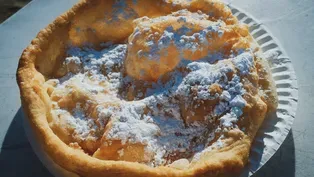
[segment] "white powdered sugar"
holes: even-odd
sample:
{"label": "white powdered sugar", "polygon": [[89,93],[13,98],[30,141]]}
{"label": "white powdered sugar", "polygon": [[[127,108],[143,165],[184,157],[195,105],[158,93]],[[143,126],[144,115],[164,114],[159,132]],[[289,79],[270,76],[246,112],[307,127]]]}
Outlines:
{"label": "white powdered sugar", "polygon": [[[127,52],[127,45],[122,44],[118,45],[111,45],[101,51],[97,51],[91,48],[70,48],[64,63],[70,73],[59,79],[56,89],[67,89],[69,94],[73,92],[72,85],[82,90],[90,100],[85,100],[84,104],[78,103],[73,110],[62,109],[57,107],[52,111],[66,116],[68,122],[74,129],[74,134],[83,140],[89,136],[99,139],[103,136],[96,135],[92,132],[105,129],[109,121],[111,126],[103,137],[108,141],[121,140],[122,144],[132,144],[139,143],[145,146],[145,151],[154,153],[153,160],[146,164],[153,166],[169,164],[174,161],[183,158],[191,160],[197,158],[205,148],[207,152],[214,147],[223,148],[222,137],[217,137],[225,129],[237,128],[237,123],[241,116],[246,103],[242,96],[245,92],[240,76],[247,75],[254,64],[254,54],[250,51],[245,51],[230,59],[222,60],[221,56],[210,54],[203,59],[196,61],[182,59],[180,63],[173,71],[169,72],[166,81],[162,78],[154,83],[143,81],[139,81],[125,75],[124,68],[124,62]],[[217,21],[199,32],[187,35],[190,29],[184,26],[176,31],[171,26],[163,32],[158,40],[153,40],[154,35],[149,36],[147,43],[151,50],[148,54],[138,51],[138,55],[149,55],[152,59],[156,58],[156,51],[161,48],[168,47],[172,42],[178,49],[196,49],[210,45],[205,37],[213,32],[223,35],[219,28],[221,22]],[[200,120],[188,122],[191,117],[198,116],[197,110],[205,107]],[[179,22],[186,22],[186,18],[180,15],[188,12],[180,11],[172,15],[180,17]],[[207,18],[207,14],[193,13],[192,17],[199,19]],[[206,110],[206,102],[215,102],[210,112]],[[92,104],[96,105],[96,112],[88,112]],[[212,91],[210,87],[214,85],[221,91]],[[124,156],[124,149],[118,151],[119,156]],[[212,124],[216,120],[220,121],[218,125]],[[218,138],[214,144],[212,141]]]}
{"label": "white powdered sugar", "polygon": [[150,117],[143,115],[143,109],[145,105],[142,103],[124,103],[120,111],[114,114],[115,119],[111,129],[110,129],[108,133],[107,138],[111,140],[122,140],[122,144],[125,144],[126,142],[147,144],[150,140],[161,132],[159,128]]}
{"label": "white powdered sugar", "polygon": [[[206,48],[212,44],[208,41],[208,37],[217,34],[220,38],[225,32],[219,28],[226,23],[220,20],[216,22],[208,22],[206,26],[204,24],[204,29],[200,30],[196,32],[192,32],[192,28],[191,28],[186,25],[182,25],[182,27],[175,29],[171,26],[167,27],[161,34],[157,32],[150,34],[146,40],[145,44],[149,47],[149,51],[145,52],[141,50],[138,53],[139,57],[145,56],[152,60],[160,60],[160,52],[163,48],[167,48],[172,44],[178,48],[182,53],[184,49],[185,50],[190,50],[194,52],[201,49]],[[184,24],[187,23],[192,26],[195,26],[194,22],[186,17],[189,16],[195,20],[205,20],[209,16],[201,12],[191,13],[185,9],[175,12],[170,15],[171,16],[179,17],[177,21]],[[167,16],[159,18],[149,19],[146,16],[141,19],[151,21],[151,23],[157,23],[166,20]],[[151,30],[148,24],[144,23],[141,24],[144,28],[143,32],[148,32]],[[134,38],[140,34],[140,30],[137,27],[134,34]],[[167,55],[166,53],[161,55]],[[212,55],[211,53],[207,55]]]}
{"label": "white powdered sugar", "polygon": [[[70,73],[66,77],[61,78],[57,88],[66,88],[74,82],[77,86],[89,93],[96,96],[107,91],[110,96],[102,96],[98,102],[115,102],[119,106],[97,106],[97,119],[91,119],[84,111],[83,105],[78,104],[72,112],[72,116],[68,116],[68,121],[75,129],[76,136],[80,136],[83,140],[89,135],[92,129],[103,129],[109,121],[113,124],[106,135],[106,140],[122,140],[122,143],[140,143],[146,145],[146,151],[155,152],[154,161],[147,164],[154,166],[171,163],[176,153],[179,157],[192,158],[194,153],[199,153],[206,147],[210,145],[215,136],[214,132],[228,128],[236,127],[237,122],[242,113],[242,109],[246,103],[242,96],[245,91],[242,87],[241,79],[235,72],[230,80],[228,79],[227,74],[234,71],[232,65],[219,60],[216,64],[209,64],[206,60],[194,61],[188,61],[184,60],[178,67],[184,67],[189,70],[184,72],[174,71],[170,73],[171,79],[164,83],[160,81],[151,85],[146,91],[140,94],[145,99],[140,99],[132,101],[124,100],[119,90],[124,88],[124,84],[131,84],[136,81],[123,74],[123,66],[126,50],[126,45],[115,45],[101,51],[97,51],[87,48],[83,49],[73,48],[69,51],[70,57],[66,58],[65,64],[74,63],[78,65],[83,65],[81,70],[78,74]],[[212,112],[208,112],[205,116],[209,123],[213,117],[218,117],[220,121],[220,125],[214,129],[207,123],[199,123],[195,122],[189,125],[185,124],[180,106],[182,98],[187,106],[191,105],[198,100],[218,100],[217,104]],[[245,52],[238,56],[230,59],[240,74],[247,74],[253,63],[251,52]],[[209,88],[213,84],[218,84],[222,91],[222,93],[211,94]],[[61,109],[57,109],[60,113],[68,111]],[[118,154],[123,155],[123,150],[120,150]],[[200,107],[196,103],[195,108]],[[95,122],[99,122],[98,127]]]}
{"label": "white powdered sugar", "polygon": [[245,75],[249,73],[250,69],[253,65],[254,64],[253,61],[253,55],[250,53],[243,53],[237,56],[232,60],[235,66],[239,71],[241,75]]}
{"label": "white powdered sugar", "polygon": [[93,134],[98,128],[93,119],[91,119],[85,116],[85,112],[82,109],[80,104],[77,104],[76,108],[74,109],[72,114],[71,115],[68,111],[61,109],[52,110],[52,112],[56,114],[58,116],[66,115],[66,121],[70,128],[74,128],[73,137],[78,139],[79,140],[85,140],[88,138],[96,139],[96,138]]}

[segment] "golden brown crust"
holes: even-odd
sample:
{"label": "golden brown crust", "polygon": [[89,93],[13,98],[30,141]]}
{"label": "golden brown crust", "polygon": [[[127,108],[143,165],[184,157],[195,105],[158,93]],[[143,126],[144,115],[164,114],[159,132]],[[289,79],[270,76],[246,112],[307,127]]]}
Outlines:
{"label": "golden brown crust", "polygon": [[[49,126],[48,122],[51,117],[50,111],[51,107],[49,97],[47,91],[43,85],[46,78],[51,78],[60,76],[64,74],[60,66],[62,62],[61,58],[65,55],[65,50],[69,44],[80,46],[85,42],[90,42],[96,45],[100,42],[111,40],[118,42],[122,41],[132,32],[130,27],[132,19],[119,21],[113,26],[100,26],[106,24],[101,22],[104,14],[104,9],[110,11],[114,0],[91,0],[89,1],[82,1],[76,5],[70,10],[56,19],[52,24],[48,25],[45,29],[41,30],[37,36],[24,51],[20,59],[17,74],[17,81],[20,88],[21,99],[24,110],[31,124],[31,128],[35,131],[37,140],[45,151],[53,160],[57,164],[67,170],[82,176],[115,176],[144,177],[149,176],[153,177],[164,176],[230,176],[239,173],[247,162],[250,146],[253,139],[266,114],[265,109],[265,104],[253,104],[259,112],[249,113],[249,117],[254,117],[250,123],[250,127],[247,134],[238,134],[235,137],[233,131],[228,133],[229,146],[207,153],[196,164],[191,164],[190,168],[182,170],[168,167],[161,167],[153,168],[143,164],[120,161],[99,160],[86,154],[81,150],[77,148],[73,148],[64,143],[52,130]],[[132,4],[132,1],[127,1],[129,5],[134,9],[139,16],[147,15],[152,17],[167,14],[172,11],[178,9],[186,8],[192,11],[202,10],[207,13],[215,13],[213,18],[222,17],[229,24],[233,24],[237,22],[229,9],[221,8],[222,2],[214,0],[195,0],[190,3],[183,1],[174,5],[169,1],[143,0],[138,0],[138,6]],[[95,32],[89,30],[79,34],[75,34],[75,28],[79,27],[85,29],[89,26],[94,26],[99,30]],[[114,31],[117,24],[122,29],[112,36],[107,36],[103,30]],[[162,4],[163,8],[159,8]]]}

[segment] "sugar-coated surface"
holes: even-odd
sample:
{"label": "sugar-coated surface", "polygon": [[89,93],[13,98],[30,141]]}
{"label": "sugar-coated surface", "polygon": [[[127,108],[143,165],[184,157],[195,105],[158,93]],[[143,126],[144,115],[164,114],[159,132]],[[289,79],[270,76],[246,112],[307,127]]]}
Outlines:
{"label": "sugar-coated surface", "polygon": [[[146,145],[146,151],[155,153],[153,160],[147,163],[152,166],[167,164],[179,158],[191,158],[195,153],[200,152],[206,147],[211,145],[217,133],[221,132],[225,128],[237,128],[236,124],[242,113],[242,109],[246,103],[242,96],[245,91],[242,87],[240,75],[247,74],[249,69],[253,64],[253,53],[245,52],[228,60],[232,62],[219,61],[215,64],[209,64],[208,60],[192,61],[183,60],[174,71],[170,73],[165,82],[161,78],[157,83],[137,81],[124,74],[123,65],[127,48],[124,44],[111,46],[100,51],[89,48],[71,48],[65,61],[65,66],[74,65],[81,70],[77,74],[71,73],[60,79],[55,89],[64,89],[74,83],[84,90],[88,95],[95,96],[97,104],[97,119],[91,119],[88,111],[88,100],[86,105],[77,104],[74,110],[67,110],[56,107],[54,111],[60,114],[65,114],[69,125],[73,127],[75,136],[79,136],[83,140],[89,135],[96,139],[102,138],[92,133],[98,129],[103,129],[108,121],[112,121],[112,126],[104,136],[108,140],[122,140],[122,143],[140,143]],[[187,107],[192,106],[196,109],[201,106],[201,101],[218,100],[217,104],[211,112],[206,112],[200,122],[196,121],[191,123],[185,121],[191,117],[183,115],[182,102]],[[131,91],[135,95],[132,101],[127,99],[126,86],[134,87],[139,82],[143,89]],[[223,93],[210,94],[210,88],[212,84],[218,84]],[[104,102],[114,102],[119,106],[100,106]],[[219,141],[212,145],[217,148],[222,147],[223,143]],[[220,125],[210,124],[218,118]],[[232,78],[228,78],[227,73],[233,73]],[[119,150],[119,155],[123,154],[123,150]],[[191,108],[192,115],[196,114]]]}

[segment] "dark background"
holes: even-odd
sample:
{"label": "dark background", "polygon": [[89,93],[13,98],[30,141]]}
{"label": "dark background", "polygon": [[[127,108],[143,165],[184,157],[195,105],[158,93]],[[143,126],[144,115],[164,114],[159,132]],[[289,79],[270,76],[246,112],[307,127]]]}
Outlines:
{"label": "dark background", "polygon": [[1,23],[16,12],[21,8],[25,6],[25,5],[31,1],[32,0],[0,0],[0,23]]}

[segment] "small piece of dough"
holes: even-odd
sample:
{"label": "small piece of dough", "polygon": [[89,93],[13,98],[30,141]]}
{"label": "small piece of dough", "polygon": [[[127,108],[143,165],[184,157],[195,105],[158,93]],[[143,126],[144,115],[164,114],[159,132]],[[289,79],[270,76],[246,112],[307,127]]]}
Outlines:
{"label": "small piece of dough", "polygon": [[249,34],[247,26],[242,24],[228,25],[221,21],[214,22],[207,20],[206,14],[194,13],[182,10],[167,16],[164,16],[151,19],[147,17],[144,17],[134,21],[136,27],[133,33],[130,35],[128,43],[128,53],[125,63],[127,74],[137,79],[149,81],[154,81],[158,80],[160,76],[174,69],[182,59],[193,60],[198,60],[213,54],[220,53],[222,57],[227,57],[234,52],[251,47],[252,38]]}
{"label": "small piece of dough", "polygon": [[141,163],[149,162],[153,159],[154,155],[153,152],[148,152],[145,144],[139,143],[122,142],[121,140],[116,140],[108,139],[107,136],[108,133],[112,127],[112,121],[111,121],[106,125],[105,130],[105,132],[101,141],[101,145],[99,149],[93,154],[93,157],[100,159],[107,160],[121,160],[133,162],[143,162]]}

